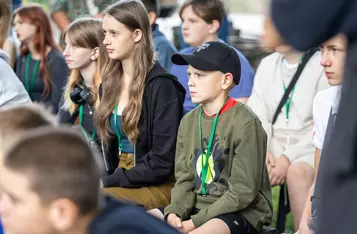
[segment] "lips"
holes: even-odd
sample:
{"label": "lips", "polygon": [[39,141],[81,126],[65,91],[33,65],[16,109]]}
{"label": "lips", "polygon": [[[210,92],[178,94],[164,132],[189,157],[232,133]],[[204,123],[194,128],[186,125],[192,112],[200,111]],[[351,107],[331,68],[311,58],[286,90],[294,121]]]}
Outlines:
{"label": "lips", "polygon": [[110,53],[114,50],[110,48],[107,48],[107,51]]}
{"label": "lips", "polygon": [[331,78],[333,77],[333,73],[331,72],[325,72],[326,77],[330,79]]}

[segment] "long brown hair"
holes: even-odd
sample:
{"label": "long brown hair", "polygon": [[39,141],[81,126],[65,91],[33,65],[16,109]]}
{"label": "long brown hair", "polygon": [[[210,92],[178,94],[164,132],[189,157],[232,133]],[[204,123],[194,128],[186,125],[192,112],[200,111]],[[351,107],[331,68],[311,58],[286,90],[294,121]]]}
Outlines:
{"label": "long brown hair", "polygon": [[[32,5],[27,5],[20,8],[15,11],[14,16],[17,15],[20,17],[22,21],[32,24],[36,27],[36,33],[33,40],[36,49],[39,53],[41,57],[40,64],[40,70],[41,78],[44,83],[44,95],[49,95],[51,91],[52,85],[50,74],[48,69],[46,65],[46,46],[60,50],[56,44],[54,40],[51,26],[48,15],[45,12],[39,5],[35,4],[30,4]],[[20,50],[21,55],[26,56],[29,52],[29,48],[25,43],[21,43]]]}
{"label": "long brown hair", "polygon": [[1,0],[0,3],[0,48],[3,48],[5,42],[8,36],[8,31],[10,26],[11,20],[11,11],[9,3],[5,1]]}
{"label": "long brown hair", "polygon": [[[135,0],[122,0],[107,9],[106,13],[125,25],[130,31],[141,30],[143,35],[140,42],[136,43],[133,53],[134,64],[137,65],[134,71],[133,79],[129,88],[129,99],[130,101],[123,111],[123,130],[131,142],[135,143],[139,136],[139,131],[138,126],[143,107],[143,95],[146,84],[147,76],[154,63],[154,55],[151,31],[148,15],[143,4],[139,1]],[[102,76],[103,97],[95,116],[96,126],[101,137],[107,144],[111,132],[109,123],[109,119],[115,106],[118,102],[118,98],[121,88],[121,83],[123,72],[122,64],[120,60],[113,60],[109,59]]]}
{"label": "long brown hair", "polygon": [[[105,47],[103,43],[104,33],[102,27],[102,20],[98,19],[88,18],[82,18],[76,20],[69,25],[68,29],[64,32],[63,37],[64,42],[67,35],[73,46],[84,48],[92,49],[99,48],[99,55],[97,59],[96,70],[93,76],[91,92],[92,92],[93,102],[94,106],[99,106],[98,89],[101,82],[101,75],[100,75],[103,65],[107,62],[108,54]],[[71,92],[76,85],[82,85],[82,81],[79,69],[73,69],[68,79],[64,94],[65,101],[64,106],[69,112],[69,113],[73,114],[77,108],[77,105],[71,100],[70,95]]]}

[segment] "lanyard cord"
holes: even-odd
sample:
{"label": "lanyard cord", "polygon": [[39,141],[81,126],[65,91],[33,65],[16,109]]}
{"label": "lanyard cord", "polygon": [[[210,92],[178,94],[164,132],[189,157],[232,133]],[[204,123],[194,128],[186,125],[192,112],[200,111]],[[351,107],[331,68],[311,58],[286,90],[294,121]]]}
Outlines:
{"label": "lanyard cord", "polygon": [[205,195],[207,194],[207,188],[206,190],[207,183],[206,183],[208,171],[209,169],[209,160],[212,155],[211,154],[212,147],[218,120],[220,113],[227,102],[229,98],[229,96],[215,117],[212,125],[210,137],[207,148],[204,152],[203,147],[203,142],[202,129],[202,125],[203,105],[200,110],[199,125],[199,133],[201,149],[201,159],[202,175],[201,180],[202,190],[202,194]]}
{"label": "lanyard cord", "polygon": [[117,136],[118,142],[119,157],[121,154],[123,146],[122,148],[122,146],[121,137],[119,133],[119,131],[117,125],[117,119],[118,107],[118,103],[116,106],[115,104],[114,113],[115,111],[114,116],[115,131]]}
{"label": "lanyard cord", "polygon": [[83,113],[84,105],[82,105],[84,104],[80,105],[79,110],[79,119],[80,127],[88,143],[89,142],[94,141],[96,134],[96,130],[95,128],[92,132],[91,138],[90,139],[86,131],[84,130],[83,125]]}
{"label": "lanyard cord", "polygon": [[34,68],[33,67],[33,72],[31,81],[31,85],[30,87],[29,80],[29,73],[30,67],[31,55],[32,54],[28,53],[26,61],[25,74],[25,87],[27,92],[31,97],[31,92],[32,92],[36,83],[36,77],[38,70],[40,62],[41,61],[36,61]]}

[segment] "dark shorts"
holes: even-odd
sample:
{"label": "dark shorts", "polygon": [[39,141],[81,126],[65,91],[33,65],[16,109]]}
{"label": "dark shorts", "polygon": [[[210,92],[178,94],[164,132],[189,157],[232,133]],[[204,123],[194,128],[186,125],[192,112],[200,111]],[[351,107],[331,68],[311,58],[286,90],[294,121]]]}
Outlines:
{"label": "dark shorts", "polygon": [[[230,234],[259,234],[259,233],[248,221],[245,217],[238,212],[234,213],[230,213],[217,216],[215,219],[219,219],[226,223],[230,230]],[[196,215],[199,211],[198,209],[194,209],[191,215]],[[164,214],[164,207],[162,207],[158,209]]]}

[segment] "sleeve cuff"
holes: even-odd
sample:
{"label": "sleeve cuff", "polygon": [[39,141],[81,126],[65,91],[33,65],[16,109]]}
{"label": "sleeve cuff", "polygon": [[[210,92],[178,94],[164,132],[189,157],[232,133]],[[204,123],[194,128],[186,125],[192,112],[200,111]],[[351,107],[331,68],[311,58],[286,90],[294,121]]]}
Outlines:
{"label": "sleeve cuff", "polygon": [[166,207],[164,211],[164,215],[165,217],[172,213],[176,214],[178,216],[183,220],[187,219],[188,215],[188,213],[185,208],[184,208],[180,206],[174,205],[170,205]]}
{"label": "sleeve cuff", "polygon": [[206,221],[199,212],[198,214],[191,216],[192,221],[195,227],[196,228],[197,228],[204,224]]}

